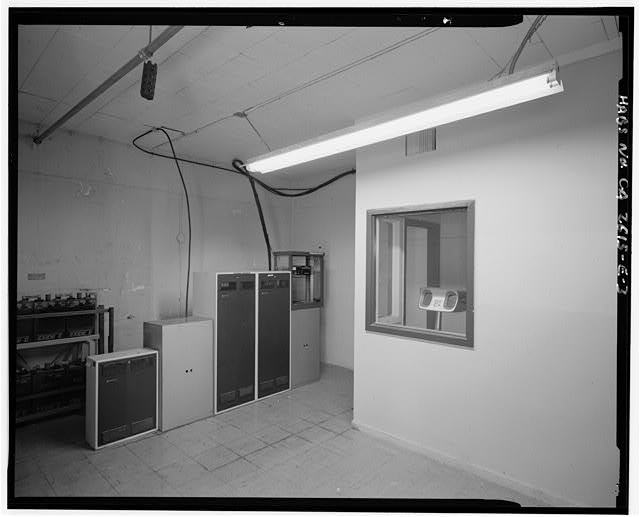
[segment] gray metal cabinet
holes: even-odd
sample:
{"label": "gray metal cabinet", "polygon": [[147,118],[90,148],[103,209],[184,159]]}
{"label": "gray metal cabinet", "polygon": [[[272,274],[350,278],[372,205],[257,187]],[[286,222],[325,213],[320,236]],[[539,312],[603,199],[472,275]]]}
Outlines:
{"label": "gray metal cabinet", "polygon": [[320,376],[320,308],[311,308],[291,311],[291,387],[297,387],[318,380]]}
{"label": "gray metal cabinet", "polygon": [[213,415],[213,320],[197,317],[190,317],[144,322],[144,346],[159,351],[160,391],[159,428],[164,431]]}

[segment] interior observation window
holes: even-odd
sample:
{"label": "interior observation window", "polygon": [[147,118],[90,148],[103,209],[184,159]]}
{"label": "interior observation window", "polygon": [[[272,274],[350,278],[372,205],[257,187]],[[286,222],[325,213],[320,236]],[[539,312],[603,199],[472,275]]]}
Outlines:
{"label": "interior observation window", "polygon": [[469,347],[473,347],[473,249],[474,207],[473,200],[439,205],[367,211],[367,263],[366,330]]}

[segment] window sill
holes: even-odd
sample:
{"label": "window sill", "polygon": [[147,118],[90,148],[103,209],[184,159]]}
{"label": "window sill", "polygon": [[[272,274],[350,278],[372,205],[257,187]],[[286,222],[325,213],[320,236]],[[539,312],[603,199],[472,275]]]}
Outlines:
{"label": "window sill", "polygon": [[365,326],[365,331],[402,337],[441,344],[455,345],[469,349],[473,349],[473,341],[467,336],[458,335],[451,333],[425,330],[403,327],[392,325],[387,325],[380,323],[370,323]]}

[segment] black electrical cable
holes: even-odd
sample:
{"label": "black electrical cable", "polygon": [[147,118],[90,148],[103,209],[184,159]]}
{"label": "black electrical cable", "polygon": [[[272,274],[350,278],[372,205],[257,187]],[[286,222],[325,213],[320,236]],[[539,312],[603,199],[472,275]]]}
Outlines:
{"label": "black electrical cable", "polygon": [[547,17],[545,14],[545,16],[539,15],[534,21],[529,29],[525,35],[518,48],[510,60],[504,65],[502,69],[489,79],[489,82],[496,78],[502,75],[509,66],[509,75],[513,73],[516,63],[520,56],[522,52],[527,41],[529,41],[533,35],[540,27]]}
{"label": "black electrical cable", "polygon": [[272,251],[271,247],[268,233],[262,209],[258,194],[255,185],[255,180],[252,176],[248,176],[249,181],[251,186],[259,216],[260,221],[267,250],[268,262],[268,270],[271,270],[271,257]]}
{"label": "black electrical cable", "polygon": [[[242,175],[246,177],[250,175],[245,169],[244,163],[240,160],[234,160],[239,166],[232,169],[218,165],[177,157],[151,151],[140,146],[137,142],[145,136],[154,131],[154,129],[150,129],[134,138],[132,144],[137,149],[149,155],[178,161],[211,168]],[[284,197],[301,197],[312,193],[350,174],[355,174],[355,168],[351,170],[341,173],[314,187],[300,189],[281,187],[272,187],[258,178],[252,176],[255,182],[270,193]],[[297,191],[294,193],[288,193],[283,191]]]}
{"label": "black electrical cable", "polygon": [[179,160],[177,157],[171,138],[165,129],[159,128],[165,135],[170,145],[174,160],[180,176],[185,195],[187,207],[189,238],[188,251],[186,291],[185,302],[185,318],[188,317],[188,301],[190,277],[191,255],[191,247],[192,235],[191,222],[190,205],[188,193],[182,172],[179,165]]}
{"label": "black electrical cable", "polygon": [[[308,195],[321,189],[348,175],[355,174],[355,168],[337,175],[322,183],[314,187],[301,189],[285,188],[275,188],[265,183],[248,172],[244,163],[238,159],[234,159],[232,163],[234,169],[231,169],[216,165],[183,158],[178,158],[175,152],[172,141],[167,132],[162,128],[157,128],[164,133],[170,144],[173,156],[166,155],[145,149],[138,145],[137,141],[155,130],[153,129],[149,130],[133,139],[132,145],[141,151],[153,156],[174,160],[179,170],[185,192],[189,217],[189,269],[190,267],[191,243],[191,225],[189,203],[187,192],[179,165],[180,161],[192,164],[216,169],[241,175],[245,177],[249,180],[258,212],[268,255],[268,267],[271,271],[272,259],[272,250],[261,204],[255,185],[256,183],[269,192],[275,195],[294,198]],[[188,272],[187,283],[187,301],[188,297],[189,273]],[[284,191],[297,191],[292,193]]]}
{"label": "black electrical cable", "polygon": [[281,188],[275,188],[268,185],[253,176],[247,171],[244,163],[240,159],[235,159],[232,163],[235,169],[240,173],[253,178],[256,182],[269,192],[284,197],[299,197],[308,195],[348,175],[356,173],[355,168],[339,174],[316,186],[308,188],[300,192],[292,193],[281,192],[288,189]]}
{"label": "black electrical cable", "polygon": [[516,63],[522,52],[526,43],[533,35],[543,23],[548,16],[539,15],[534,21],[519,46],[510,63],[508,74],[511,75],[515,68]]}
{"label": "black electrical cable", "polygon": [[147,154],[167,159],[175,160],[196,165],[199,165],[238,174],[236,170],[212,164],[191,160],[184,158],[177,158],[174,153],[174,156],[172,156],[154,152],[144,148],[138,145],[137,141],[147,135],[162,128],[153,128],[139,135],[132,140],[132,145],[141,151]]}

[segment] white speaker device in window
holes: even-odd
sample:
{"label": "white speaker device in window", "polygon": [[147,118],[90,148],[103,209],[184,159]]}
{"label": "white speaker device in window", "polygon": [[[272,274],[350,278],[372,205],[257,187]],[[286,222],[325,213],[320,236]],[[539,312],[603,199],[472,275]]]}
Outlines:
{"label": "white speaker device in window", "polygon": [[420,289],[420,293],[418,307],[423,310],[442,312],[462,312],[466,310],[466,291],[442,288],[425,287]]}

